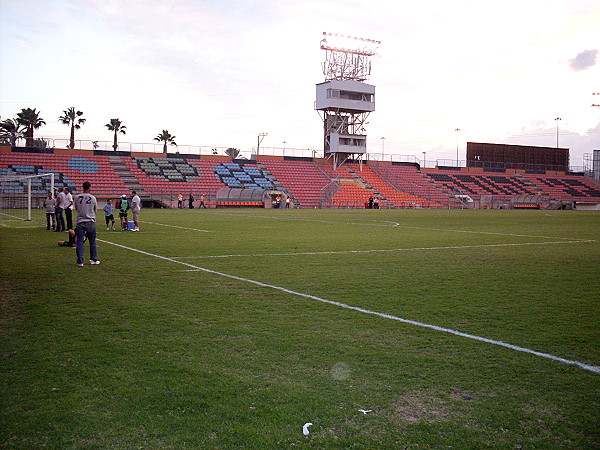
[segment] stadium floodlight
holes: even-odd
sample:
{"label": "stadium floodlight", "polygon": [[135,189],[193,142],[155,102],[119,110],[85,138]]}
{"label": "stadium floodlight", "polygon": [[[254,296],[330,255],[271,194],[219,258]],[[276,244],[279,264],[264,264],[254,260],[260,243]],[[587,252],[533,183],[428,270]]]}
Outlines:
{"label": "stadium floodlight", "polygon": [[320,43],[320,48],[326,51],[326,60],[323,66],[323,72],[326,81],[335,80],[353,80],[363,82],[367,80],[371,71],[370,57],[376,54],[377,49],[381,42],[376,40],[323,32],[323,38]]}
{"label": "stadium floodlight", "polygon": [[321,42],[321,49],[326,50],[369,56],[374,56],[376,53],[381,41],[331,33],[323,32],[323,38]]}

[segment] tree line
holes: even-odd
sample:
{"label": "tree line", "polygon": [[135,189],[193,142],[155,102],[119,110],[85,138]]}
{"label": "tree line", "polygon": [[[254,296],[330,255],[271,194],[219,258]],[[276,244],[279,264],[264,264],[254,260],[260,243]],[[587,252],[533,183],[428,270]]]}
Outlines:
{"label": "tree line", "polygon": [[[0,122],[0,138],[4,144],[8,144],[14,147],[18,139],[24,138],[27,147],[45,146],[44,143],[34,138],[34,131],[47,124],[41,116],[40,112],[33,108],[24,108],[12,119],[5,119]],[[79,130],[86,121],[83,117],[83,112],[78,110],[74,107],[68,107],[58,119],[59,122],[70,127],[70,135],[68,148],[75,149],[75,130]],[[113,150],[118,150],[118,134],[126,135],[126,127],[119,118],[112,118],[105,126],[108,130],[113,132]],[[167,145],[172,145],[176,146],[175,137],[166,128],[153,139],[163,143],[163,152],[167,153]]]}

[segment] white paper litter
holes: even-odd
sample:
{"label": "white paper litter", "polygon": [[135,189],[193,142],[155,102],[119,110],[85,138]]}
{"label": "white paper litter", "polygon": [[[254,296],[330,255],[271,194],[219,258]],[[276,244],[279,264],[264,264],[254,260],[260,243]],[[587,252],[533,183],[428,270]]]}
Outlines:
{"label": "white paper litter", "polygon": [[303,429],[303,433],[304,435],[308,435],[309,433],[308,427],[309,427],[313,424],[309,422],[309,423],[304,424]]}

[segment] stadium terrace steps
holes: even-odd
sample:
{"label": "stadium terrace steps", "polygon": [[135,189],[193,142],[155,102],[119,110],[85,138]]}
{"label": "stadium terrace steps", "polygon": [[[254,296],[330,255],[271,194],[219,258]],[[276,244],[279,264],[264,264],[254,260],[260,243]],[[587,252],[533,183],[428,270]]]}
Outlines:
{"label": "stadium terrace steps", "polygon": [[440,207],[443,205],[421,195],[416,195],[396,188],[376,172],[367,164],[360,165],[355,163],[348,163],[348,168],[354,171],[357,175],[367,186],[371,186],[374,195],[378,196],[388,203],[390,207],[402,208],[411,207]]}

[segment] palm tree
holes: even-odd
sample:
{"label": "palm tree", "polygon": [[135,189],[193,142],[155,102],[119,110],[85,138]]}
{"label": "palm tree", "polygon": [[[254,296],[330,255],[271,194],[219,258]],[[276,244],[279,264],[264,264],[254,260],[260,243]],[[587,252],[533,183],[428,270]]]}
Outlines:
{"label": "palm tree", "polygon": [[171,135],[168,130],[165,129],[159,134],[154,138],[154,140],[160,142],[164,142],[163,148],[163,152],[167,154],[167,144],[178,146],[177,145],[175,141],[176,136]]}
{"label": "palm tree", "polygon": [[121,119],[115,118],[117,119],[110,119],[109,123],[105,125],[109,130],[114,132],[114,140],[113,147],[114,151],[116,151],[118,147],[118,141],[117,137],[118,133],[126,134],[126,126],[124,126],[120,120]]}
{"label": "palm tree", "polygon": [[240,152],[240,150],[235,148],[229,148],[225,150],[225,154],[226,154],[232,158],[232,160],[234,160],[239,156]]}
{"label": "palm tree", "polygon": [[17,123],[25,128],[24,133],[26,140],[26,146],[32,146],[34,139],[34,130],[37,129],[46,124],[44,120],[40,116],[40,112],[35,109],[27,108],[23,108],[17,115],[16,119]]}
{"label": "palm tree", "polygon": [[23,137],[23,132],[24,128],[17,120],[13,119],[4,119],[0,124],[0,136],[3,138],[8,140],[10,146],[14,147],[16,144],[16,140]]}
{"label": "palm tree", "polygon": [[76,111],[74,107],[71,107],[63,111],[64,114],[57,119],[63,124],[71,126],[70,133],[70,139],[69,148],[74,149],[75,145],[75,129],[80,129],[83,124],[85,123],[86,119],[80,118],[84,113],[80,111]]}

